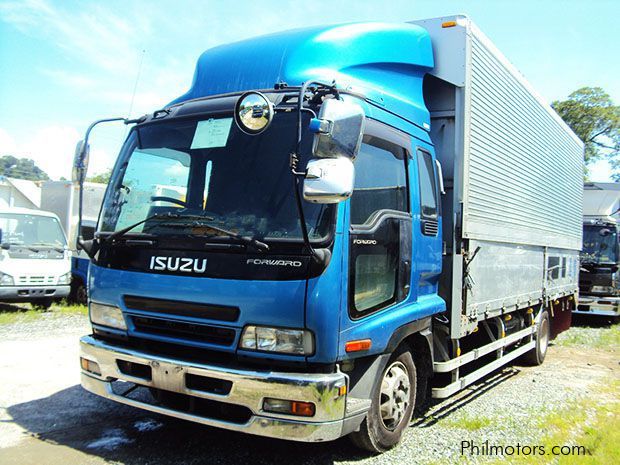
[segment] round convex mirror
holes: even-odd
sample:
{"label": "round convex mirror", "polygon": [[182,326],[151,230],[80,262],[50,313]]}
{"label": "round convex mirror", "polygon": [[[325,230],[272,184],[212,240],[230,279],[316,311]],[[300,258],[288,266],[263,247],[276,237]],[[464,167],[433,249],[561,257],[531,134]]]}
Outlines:
{"label": "round convex mirror", "polygon": [[273,118],[274,112],[273,104],[263,94],[256,92],[247,92],[239,97],[235,107],[235,121],[242,132],[251,135],[255,135],[264,131],[270,124]]}

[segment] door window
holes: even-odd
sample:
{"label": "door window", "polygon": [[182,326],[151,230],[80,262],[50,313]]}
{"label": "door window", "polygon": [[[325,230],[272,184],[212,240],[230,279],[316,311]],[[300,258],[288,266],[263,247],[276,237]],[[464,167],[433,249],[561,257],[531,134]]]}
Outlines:
{"label": "door window", "polygon": [[420,210],[422,218],[437,219],[438,215],[437,202],[437,191],[434,173],[432,156],[429,153],[418,149],[417,155],[418,154],[417,158],[419,174],[420,194]]}
{"label": "door window", "polygon": [[350,204],[351,213],[350,217],[352,225],[362,225],[369,222],[375,213],[382,210],[408,211],[407,180],[405,161],[405,152],[401,147],[373,136],[365,136],[359,153],[355,161],[355,180],[354,189]]}
{"label": "door window", "polygon": [[[366,135],[359,153],[355,161],[355,182],[354,189],[350,202],[351,243],[349,304],[352,317],[358,318],[379,310],[399,300],[402,294],[399,290],[399,270],[401,259],[401,221],[411,221],[408,215],[409,207],[407,181],[406,152],[401,146],[374,136]],[[382,217],[378,225],[374,225],[380,212],[389,212],[389,217]]]}

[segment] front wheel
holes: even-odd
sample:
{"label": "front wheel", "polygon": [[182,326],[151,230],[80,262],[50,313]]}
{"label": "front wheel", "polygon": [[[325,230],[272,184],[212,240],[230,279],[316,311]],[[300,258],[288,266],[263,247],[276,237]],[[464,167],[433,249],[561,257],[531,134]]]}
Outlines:
{"label": "front wheel", "polygon": [[370,409],[358,432],[351,433],[350,437],[354,444],[359,447],[375,453],[385,452],[398,444],[411,419],[416,400],[417,378],[416,367],[412,356],[406,347],[401,347],[391,357],[374,392]]}
{"label": "front wheel", "polygon": [[523,355],[523,360],[526,364],[534,366],[541,365],[545,358],[547,351],[550,338],[550,321],[548,312],[544,310],[541,315],[536,334],[536,346],[531,350]]}
{"label": "front wheel", "polygon": [[70,299],[69,297],[70,302],[82,305],[86,305],[88,300],[87,289],[85,284],[80,280],[75,280],[75,283],[72,282],[71,288]]}
{"label": "front wheel", "polygon": [[52,300],[46,299],[38,301],[30,303],[35,310],[47,310],[52,306],[53,302]]}

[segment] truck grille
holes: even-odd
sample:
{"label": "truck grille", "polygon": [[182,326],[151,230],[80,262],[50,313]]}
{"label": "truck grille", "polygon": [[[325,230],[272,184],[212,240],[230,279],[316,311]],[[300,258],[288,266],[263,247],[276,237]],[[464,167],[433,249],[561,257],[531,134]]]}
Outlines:
{"label": "truck grille", "polygon": [[133,315],[131,317],[136,330],[142,333],[176,338],[225,346],[230,346],[234,341],[236,332],[232,329],[200,324],[164,319]]}
{"label": "truck grille", "polygon": [[239,308],[229,306],[205,304],[201,303],[172,300],[161,299],[139,296],[125,295],[124,300],[126,308],[144,311],[152,313],[165,314],[179,316],[185,316],[233,322],[237,320],[239,316]]}
{"label": "truck grille", "polygon": [[38,285],[55,284],[55,276],[18,276],[17,279],[17,285]]}

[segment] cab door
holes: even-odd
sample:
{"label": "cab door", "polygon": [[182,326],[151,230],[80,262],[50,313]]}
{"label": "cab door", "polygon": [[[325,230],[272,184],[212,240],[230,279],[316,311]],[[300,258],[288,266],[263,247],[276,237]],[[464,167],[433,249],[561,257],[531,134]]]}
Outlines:
{"label": "cab door", "polygon": [[408,167],[409,151],[407,147],[409,138],[404,134],[374,121],[368,121],[361,149],[355,161],[355,188],[349,204],[348,305],[348,314],[351,320],[358,320],[393,306],[405,300],[411,289],[412,261],[412,221],[408,177]]}

